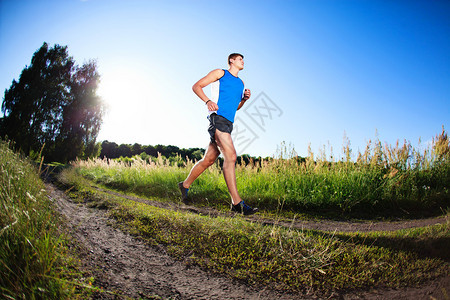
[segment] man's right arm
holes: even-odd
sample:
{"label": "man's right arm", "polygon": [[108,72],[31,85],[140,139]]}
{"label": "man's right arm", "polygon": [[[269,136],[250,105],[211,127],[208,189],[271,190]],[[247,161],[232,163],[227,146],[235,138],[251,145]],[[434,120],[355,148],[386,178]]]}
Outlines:
{"label": "man's right arm", "polygon": [[211,110],[216,110],[218,109],[217,104],[212,101],[208,101],[210,100],[206,95],[203,90],[203,88],[219,79],[224,75],[224,71],[221,69],[215,69],[207,74],[206,76],[202,78],[194,84],[192,88],[194,92],[200,99],[206,103],[207,101],[208,109]]}

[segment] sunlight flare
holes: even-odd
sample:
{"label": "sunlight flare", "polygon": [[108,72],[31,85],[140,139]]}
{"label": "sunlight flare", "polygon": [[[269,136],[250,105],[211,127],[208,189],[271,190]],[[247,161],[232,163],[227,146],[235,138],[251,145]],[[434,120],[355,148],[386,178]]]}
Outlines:
{"label": "sunlight flare", "polygon": [[146,121],[159,117],[157,111],[151,108],[158,99],[158,94],[153,88],[156,82],[141,71],[130,67],[125,68],[118,68],[103,74],[99,90],[99,94],[103,99],[107,105],[107,111],[101,131],[100,136],[107,139],[121,140],[128,139],[130,135],[137,136],[142,136],[142,133],[148,130]]}

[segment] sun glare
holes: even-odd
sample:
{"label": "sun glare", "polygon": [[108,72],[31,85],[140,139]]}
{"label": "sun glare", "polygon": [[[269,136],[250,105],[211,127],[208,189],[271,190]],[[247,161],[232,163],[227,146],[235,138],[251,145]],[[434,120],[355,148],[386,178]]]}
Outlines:
{"label": "sun glare", "polygon": [[99,139],[107,139],[113,141],[123,141],[130,140],[130,135],[135,135],[140,131],[145,130],[145,120],[149,118],[149,107],[155,95],[152,95],[149,86],[151,81],[142,74],[136,71],[129,69],[117,69],[110,72],[105,72],[102,76],[98,92],[107,106],[107,110],[99,137]]}

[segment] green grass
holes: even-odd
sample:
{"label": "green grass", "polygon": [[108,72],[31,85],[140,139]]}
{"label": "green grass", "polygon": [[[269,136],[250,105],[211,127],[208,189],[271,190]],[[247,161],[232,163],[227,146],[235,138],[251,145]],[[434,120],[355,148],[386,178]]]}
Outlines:
{"label": "green grass", "polygon": [[[294,150],[283,145],[276,158],[237,166],[236,171],[238,189],[243,199],[269,213],[277,212],[282,205],[284,214],[289,215],[304,213],[317,216],[324,215],[335,218],[409,218],[433,216],[439,215],[450,206],[450,142],[444,130],[428,148],[420,152],[407,143],[402,146],[381,146],[381,142],[369,143],[364,153],[359,153],[355,161],[351,161],[351,151],[348,146],[343,148],[345,155],[337,161],[323,153],[316,158],[312,152],[305,160],[297,157]],[[86,161],[78,161],[73,164],[79,173],[93,181],[114,189],[146,196],[155,196],[172,201],[179,200],[179,193],[176,183],[185,179],[193,165],[190,161],[184,164],[171,164],[169,160],[160,157],[155,161],[144,161],[138,156],[126,162],[98,159]],[[209,205],[221,209],[228,209],[230,199],[220,166],[216,163],[202,174],[192,185],[189,194],[197,205]]]}
{"label": "green grass", "polygon": [[98,191],[90,187],[91,183],[79,175],[77,169],[64,170],[59,179],[68,187],[73,186],[72,196],[84,201],[88,198],[91,206],[98,206],[109,209],[109,216],[115,219],[117,225],[128,230],[155,245],[164,245],[171,255],[188,263],[195,264],[227,276],[254,284],[268,285],[273,288],[295,292],[301,292],[311,288],[318,294],[328,295],[333,291],[338,291],[382,286],[389,287],[415,286],[442,276],[448,276],[450,271],[447,250],[450,246],[450,223],[418,229],[404,230],[393,232],[355,233],[334,233],[291,229],[248,222],[239,216],[228,218],[221,217],[213,218],[190,213],[178,212],[154,207]]}
{"label": "green grass", "polygon": [[[449,223],[424,228],[389,232],[361,233],[334,233],[296,230],[247,222],[241,218],[216,218],[160,209],[97,191],[90,187],[91,181],[119,190],[155,198],[159,201],[180,201],[176,183],[186,177],[193,163],[188,161],[185,165],[173,164],[161,157],[155,163],[136,159],[132,163],[103,160],[77,161],[72,168],[61,172],[60,180],[71,188],[70,195],[82,201],[90,199],[90,206],[109,209],[109,215],[117,220],[117,224],[144,238],[151,243],[164,245],[171,255],[233,278],[295,292],[311,288],[320,293],[328,294],[332,291],[377,286],[393,287],[422,284],[430,280],[449,275],[449,252],[450,242]],[[444,131],[429,148],[420,153],[408,144],[382,147],[380,143],[369,144],[365,152],[359,154],[355,161],[350,160],[351,152],[347,146],[344,158],[336,161],[323,154],[315,159],[313,152],[304,160],[297,157],[293,150],[282,149],[277,157],[266,161],[237,166],[238,189],[245,200],[274,216],[281,211],[284,216],[302,213],[318,216],[324,215],[343,218],[438,216],[448,210],[450,195],[450,142]],[[84,278],[77,268],[77,261],[70,249],[71,239],[60,230],[63,226],[45,192],[43,184],[31,162],[10,151],[5,141],[0,143],[0,296],[7,299],[69,299],[86,297],[92,279]],[[229,197],[220,166],[216,164],[203,173],[191,188],[190,193],[197,205],[207,205],[229,210]]]}
{"label": "green grass", "polygon": [[63,233],[61,222],[55,213],[53,205],[47,196],[43,184],[38,175],[38,171],[30,162],[11,151],[6,142],[0,140],[0,298],[5,299],[70,299],[83,298],[90,293],[82,287],[87,286],[92,282],[88,278],[80,279],[81,273],[78,269],[78,260],[68,248],[72,243],[70,237]]}

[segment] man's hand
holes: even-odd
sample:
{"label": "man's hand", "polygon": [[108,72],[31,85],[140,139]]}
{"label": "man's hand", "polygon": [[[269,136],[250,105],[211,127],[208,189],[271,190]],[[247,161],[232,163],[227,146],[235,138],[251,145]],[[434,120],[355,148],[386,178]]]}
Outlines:
{"label": "man's hand", "polygon": [[245,89],[244,91],[244,95],[238,106],[237,110],[239,110],[244,104],[251,96],[251,91],[249,89]]}
{"label": "man's hand", "polygon": [[244,92],[244,98],[243,96],[242,100],[246,100],[245,101],[249,99],[251,96],[251,91],[249,89],[245,89]]}
{"label": "man's hand", "polygon": [[207,104],[206,104],[209,111],[217,111],[218,109],[218,105],[214,102],[211,100],[209,100]]}

